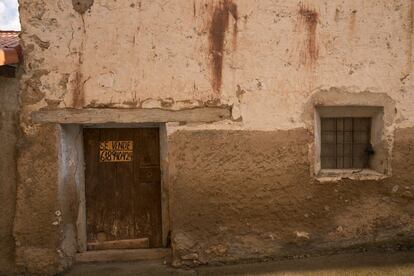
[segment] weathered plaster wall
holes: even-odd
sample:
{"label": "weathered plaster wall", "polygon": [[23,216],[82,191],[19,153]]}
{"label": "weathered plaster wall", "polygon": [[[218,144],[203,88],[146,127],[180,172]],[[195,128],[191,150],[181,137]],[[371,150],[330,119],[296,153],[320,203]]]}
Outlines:
{"label": "weathered plaster wall", "polygon": [[16,149],[18,126],[18,98],[19,88],[17,79],[0,77],[0,139],[1,143],[0,148],[0,208],[2,211],[0,218],[0,274],[5,273],[9,273],[13,271],[14,263],[14,241],[12,233],[16,199]]}
{"label": "weathered plaster wall", "polygon": [[60,224],[53,223],[59,220],[58,187],[59,172],[58,159],[58,148],[57,139],[58,131],[57,127],[51,126],[46,126],[36,129],[36,135],[26,135],[21,138],[18,150],[18,160],[17,165],[18,177],[16,213],[14,223],[14,235],[16,243],[16,264],[19,270],[23,272],[36,273],[53,273],[61,266],[58,253],[62,233]]}
{"label": "weathered plaster wall", "polygon": [[53,107],[111,106],[126,107],[151,107],[178,108],[210,104],[228,103],[235,105],[235,118],[242,116],[244,127],[251,129],[285,129],[304,126],[300,118],[303,104],[317,90],[345,86],[348,91],[366,91],[387,93],[398,102],[397,106],[400,117],[412,124],[413,111],[407,103],[414,100],[412,94],[407,92],[412,86],[412,2],[407,0],[357,2],[353,1],[274,1],[266,0],[258,2],[221,0],[176,1],[73,1],[87,4],[88,9],[82,14],[75,11],[70,0],[53,3],[38,1],[22,1],[23,37],[28,47],[34,49],[37,63],[31,60],[34,76],[42,87],[38,105]]}
{"label": "weathered plaster wall", "polygon": [[[60,128],[54,125],[34,124],[30,118],[31,112],[44,109],[93,107],[182,109],[198,106],[232,106],[233,120],[210,124],[168,126],[169,140],[171,223],[176,262],[206,262],[289,254],[348,246],[355,244],[411,239],[407,234],[413,225],[412,203],[409,165],[414,163],[411,153],[414,122],[413,63],[413,2],[408,0],[351,1],[231,0],[166,1],[160,0],[132,0],[128,1],[92,0],[20,0],[23,46],[25,53],[25,73],[22,78],[20,129],[22,134],[18,160],[17,208],[14,230],[17,264],[22,271],[53,273],[64,268],[70,260],[64,238],[70,219],[57,217],[62,206],[59,170]],[[313,109],[308,107],[315,100],[343,105],[343,100],[331,99],[332,91],[341,95],[368,95],[361,98],[367,104],[373,98],[377,104],[395,107],[384,138],[390,146],[393,177],[377,182],[344,182],[319,184],[312,179],[313,155]],[[61,219],[66,223],[54,224]],[[70,216],[74,212],[62,212]]]}
{"label": "weathered plaster wall", "polygon": [[396,131],[394,166],[395,176],[387,180],[375,181],[343,181],[327,183],[319,183],[309,175],[308,145],[313,138],[307,130],[299,128],[286,131],[227,131],[219,130],[197,131],[178,131],[170,136],[170,159],[172,179],[170,185],[174,256],[176,265],[185,265],[263,258],[325,253],[348,248],[367,248],[371,247],[394,248],[413,246],[414,215],[413,202],[414,197],[413,174],[410,167],[414,165],[414,159],[411,152],[414,146],[413,128]]}
{"label": "weathered plaster wall", "polygon": [[81,27],[81,16],[73,11],[71,1],[19,1],[22,27],[21,40],[24,51],[24,73],[21,78],[20,111],[20,125],[21,133],[17,167],[18,171],[16,214],[14,224],[14,233],[16,248],[16,264],[18,271],[31,273],[52,274],[62,270],[67,265],[64,248],[65,235],[61,205],[60,201],[59,144],[60,127],[55,125],[40,125],[31,123],[30,112],[47,106],[52,107],[57,107],[60,98],[74,82],[68,72],[75,72],[79,66],[79,57],[82,32]]}

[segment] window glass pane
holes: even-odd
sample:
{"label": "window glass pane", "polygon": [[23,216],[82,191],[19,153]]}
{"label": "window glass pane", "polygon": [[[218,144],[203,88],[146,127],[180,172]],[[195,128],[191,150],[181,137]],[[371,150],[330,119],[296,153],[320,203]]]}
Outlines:
{"label": "window glass pane", "polygon": [[353,168],[352,167],[352,158],[350,157],[344,157],[344,167],[342,168],[347,169]]}
{"label": "window glass pane", "polygon": [[354,157],[353,160],[353,168],[361,168],[361,169],[365,167],[366,167],[366,162],[365,158],[360,158]]}
{"label": "window glass pane", "polygon": [[344,132],[344,143],[348,144],[352,143],[352,132],[348,131],[346,132]]}
{"label": "window glass pane", "polygon": [[338,132],[336,133],[337,137],[336,142],[339,144],[343,144],[344,142],[344,133],[342,132]]}
{"label": "window glass pane", "polygon": [[335,158],[327,157],[322,157],[321,160],[321,164],[322,168],[327,169],[336,169],[336,161],[335,163],[336,159]]}
{"label": "window glass pane", "polygon": [[322,133],[322,143],[323,143],[326,144],[324,143],[332,144],[336,143],[336,141],[335,132],[327,131]]}
{"label": "window glass pane", "polygon": [[356,157],[364,157],[366,155],[365,150],[367,146],[368,145],[362,144],[354,144],[353,147],[353,156]]}
{"label": "window glass pane", "polygon": [[353,130],[356,131],[369,131],[370,129],[370,123],[371,119],[367,118],[355,118],[354,121],[354,126]]}
{"label": "window glass pane", "polygon": [[369,140],[369,134],[368,132],[356,131],[358,132],[354,132],[353,135],[354,143],[359,144],[368,144]]}
{"label": "window glass pane", "polygon": [[353,127],[352,118],[344,118],[344,130],[347,131],[352,131]]}
{"label": "window glass pane", "polygon": [[336,122],[335,118],[322,118],[321,121],[321,127],[323,131],[335,131],[336,129]]}
{"label": "window glass pane", "polygon": [[335,157],[336,147],[336,145],[334,144],[323,144],[321,150],[321,156],[328,157]]}
{"label": "window glass pane", "polygon": [[344,123],[344,119],[342,118],[338,118],[337,121],[336,130],[339,131],[343,131]]}
{"label": "window glass pane", "polygon": [[342,157],[341,158],[337,158],[336,168],[339,169],[345,168],[344,167],[344,161]]}
{"label": "window glass pane", "polygon": [[352,155],[352,144],[345,144],[344,147],[344,156],[346,156],[351,157]]}
{"label": "window glass pane", "polygon": [[337,148],[336,152],[336,156],[339,157],[343,157],[344,155],[344,145],[342,144],[337,144],[336,148]]}

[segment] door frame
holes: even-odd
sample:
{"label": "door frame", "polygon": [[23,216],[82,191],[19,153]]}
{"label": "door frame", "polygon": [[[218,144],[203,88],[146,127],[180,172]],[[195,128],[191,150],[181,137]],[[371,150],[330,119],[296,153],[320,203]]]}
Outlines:
{"label": "door frame", "polygon": [[[159,128],[160,158],[161,180],[161,210],[162,232],[162,243],[164,248],[168,246],[168,238],[170,230],[169,201],[169,188],[168,181],[169,177],[168,170],[168,143],[166,125],[165,123],[140,123],[138,124],[96,124],[74,125],[62,125],[62,130],[63,134],[61,139],[65,142],[65,133],[78,133],[76,138],[70,138],[74,140],[69,146],[74,145],[77,155],[74,159],[78,162],[82,172],[77,174],[77,182],[76,186],[77,192],[77,205],[78,209],[76,223],[77,247],[77,251],[80,253],[87,251],[87,224],[86,215],[85,176],[83,129],[86,128]],[[61,163],[62,167],[66,165]]]}

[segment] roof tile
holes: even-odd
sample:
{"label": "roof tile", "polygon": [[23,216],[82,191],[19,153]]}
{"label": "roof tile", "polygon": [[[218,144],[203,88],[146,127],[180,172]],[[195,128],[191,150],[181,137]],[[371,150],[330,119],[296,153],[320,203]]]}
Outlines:
{"label": "roof tile", "polygon": [[19,32],[15,31],[0,31],[0,48],[14,48],[18,46],[19,46],[20,42],[19,36]]}

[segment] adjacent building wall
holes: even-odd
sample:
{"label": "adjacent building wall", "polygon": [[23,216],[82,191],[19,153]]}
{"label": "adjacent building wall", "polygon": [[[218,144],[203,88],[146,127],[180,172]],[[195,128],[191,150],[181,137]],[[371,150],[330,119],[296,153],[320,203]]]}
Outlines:
{"label": "adjacent building wall", "polygon": [[8,78],[0,77],[0,153],[0,207],[2,214],[0,217],[0,274],[5,273],[9,273],[13,271],[14,263],[14,253],[15,243],[13,237],[13,223],[15,211],[16,199],[16,150],[18,126],[18,80],[14,78]]}
{"label": "adjacent building wall", "polygon": [[[413,2],[408,0],[350,1],[232,0],[204,0],[182,1],[142,0],[119,1],[105,0],[20,0],[22,38],[25,54],[25,72],[21,81],[21,148],[18,161],[19,175],[15,229],[17,264],[21,270],[52,273],[65,268],[69,257],[62,254],[64,230],[57,217],[64,203],[59,196],[59,126],[33,123],[30,116],[33,111],[66,108],[159,108],[175,110],[204,106],[232,106],[232,119],[212,124],[167,124],[171,226],[175,265],[192,264],[325,252],[353,246],[392,245],[411,242],[414,223],[412,178],[414,117],[413,68]],[[386,131],[382,141],[388,145],[393,176],[380,181],[344,181],[321,183],[314,178],[314,104],[341,105],[352,101],[354,94],[366,105],[387,105]],[[61,218],[68,226],[70,218]]]}

